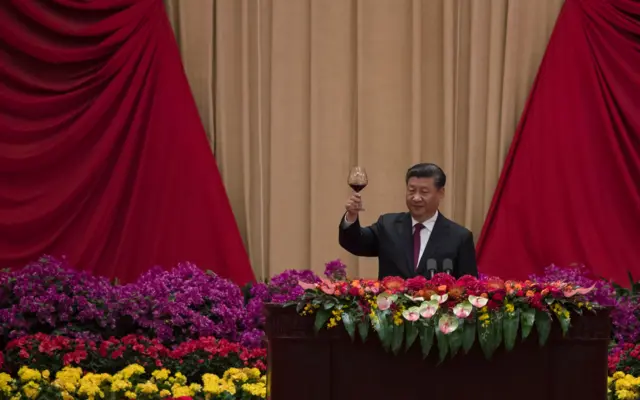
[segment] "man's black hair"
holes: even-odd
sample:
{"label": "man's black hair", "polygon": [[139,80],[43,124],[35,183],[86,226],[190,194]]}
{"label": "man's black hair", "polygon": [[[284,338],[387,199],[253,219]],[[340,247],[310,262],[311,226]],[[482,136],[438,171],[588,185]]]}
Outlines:
{"label": "man's black hair", "polygon": [[439,189],[444,187],[446,183],[446,176],[443,170],[438,166],[434,164],[430,163],[419,163],[409,168],[406,174],[406,184],[411,177],[422,178],[434,178],[434,182],[435,186]]}

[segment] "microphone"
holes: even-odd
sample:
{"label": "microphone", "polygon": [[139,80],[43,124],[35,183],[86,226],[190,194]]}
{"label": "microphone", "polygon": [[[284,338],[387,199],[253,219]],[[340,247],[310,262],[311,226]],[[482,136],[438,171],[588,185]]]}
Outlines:
{"label": "microphone", "polygon": [[453,274],[453,263],[451,259],[444,259],[443,264],[443,269],[446,274],[451,275]]}
{"label": "microphone", "polygon": [[436,272],[437,268],[437,261],[434,259],[429,259],[427,260],[427,264],[426,266],[429,278],[429,279],[433,278]]}

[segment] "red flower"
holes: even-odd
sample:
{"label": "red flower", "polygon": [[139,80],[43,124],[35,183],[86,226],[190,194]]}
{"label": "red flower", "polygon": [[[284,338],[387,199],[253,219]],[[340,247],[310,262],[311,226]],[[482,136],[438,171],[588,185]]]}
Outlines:
{"label": "red flower", "polygon": [[63,365],[78,364],[87,358],[88,355],[86,351],[82,350],[77,350],[72,352],[68,353],[63,356]]}
{"label": "red flower", "polygon": [[434,275],[434,276],[430,281],[430,283],[436,287],[442,286],[446,286],[448,287],[452,286],[456,282],[454,278],[450,275],[443,273],[438,273]]}
{"label": "red flower", "polygon": [[407,289],[411,291],[416,292],[421,290],[424,289],[428,281],[427,280],[424,276],[419,275],[419,276],[414,277],[407,280],[406,283]]}
{"label": "red flower", "polygon": [[504,300],[504,293],[502,292],[494,292],[491,297],[492,300],[496,302],[502,303]]}

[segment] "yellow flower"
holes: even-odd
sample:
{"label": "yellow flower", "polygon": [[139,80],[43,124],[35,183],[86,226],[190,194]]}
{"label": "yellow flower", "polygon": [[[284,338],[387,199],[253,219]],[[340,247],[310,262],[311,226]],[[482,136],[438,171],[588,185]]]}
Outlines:
{"label": "yellow flower", "polygon": [[508,313],[512,313],[516,310],[513,304],[509,303],[506,304],[505,305],[505,311]]}
{"label": "yellow flower", "polygon": [[189,385],[189,389],[190,389],[192,393],[199,393],[202,389],[202,385],[195,383],[193,383]]}
{"label": "yellow flower", "polygon": [[50,371],[46,370],[45,369],[42,373],[42,377],[47,380],[49,380],[50,376]]}
{"label": "yellow flower", "polygon": [[156,384],[152,382],[145,382],[147,383],[137,385],[136,390],[142,392],[140,393],[149,394],[154,394],[158,392],[158,388]]}
{"label": "yellow flower", "polygon": [[69,394],[68,392],[64,391],[62,393],[62,399],[65,400],[74,400],[74,397]]}
{"label": "yellow flower", "polygon": [[18,372],[18,375],[21,381],[25,382],[34,381],[39,381],[43,378],[42,377],[41,373],[38,371],[25,366],[22,366]]}
{"label": "yellow flower", "polygon": [[41,388],[39,384],[34,381],[30,381],[25,385],[23,386],[22,390],[25,395],[28,399],[34,399],[40,394]]}
{"label": "yellow flower", "polygon": [[335,318],[331,317],[328,322],[327,324],[327,328],[329,329],[334,327],[337,326],[337,322]]}
{"label": "yellow flower", "polygon": [[261,398],[265,398],[266,396],[266,387],[264,383],[260,382],[258,383],[246,383],[241,386],[242,390],[252,395],[252,396],[256,396]]}
{"label": "yellow flower", "polygon": [[484,314],[479,315],[478,319],[482,321],[484,321],[489,319],[489,315],[486,313],[482,313]]}
{"label": "yellow flower", "polygon": [[187,381],[187,379],[182,373],[178,372],[175,375],[175,382],[181,385],[185,385]]}
{"label": "yellow flower", "polygon": [[131,388],[132,384],[127,380],[119,379],[114,379],[111,385],[111,391],[113,392],[117,392],[127,390]]}
{"label": "yellow flower", "polygon": [[161,398],[171,397],[171,392],[168,390],[164,389],[162,390],[161,390],[159,394]]}
{"label": "yellow flower", "polygon": [[145,368],[137,364],[131,364],[124,368],[124,369],[119,373],[123,375],[125,379],[130,379],[132,376],[137,375],[144,374],[145,372]]}
{"label": "yellow flower", "polygon": [[9,395],[13,392],[14,388],[15,381],[13,379],[9,374],[5,373],[0,373],[0,392],[4,393],[5,395]]}
{"label": "yellow flower", "polygon": [[186,386],[176,385],[175,384],[172,388],[172,393],[175,398],[184,397],[192,396],[193,394],[190,388]]}
{"label": "yellow flower", "polygon": [[163,381],[168,379],[170,375],[170,371],[166,369],[160,369],[162,370],[157,370],[152,373],[153,378],[157,379],[155,380],[158,381]]}
{"label": "yellow flower", "polygon": [[136,393],[129,391],[128,390],[125,394],[125,397],[129,399],[136,399],[137,396]]}
{"label": "yellow flower", "polygon": [[622,378],[626,375],[624,373],[620,371],[616,371],[613,375],[612,379],[617,380]]}

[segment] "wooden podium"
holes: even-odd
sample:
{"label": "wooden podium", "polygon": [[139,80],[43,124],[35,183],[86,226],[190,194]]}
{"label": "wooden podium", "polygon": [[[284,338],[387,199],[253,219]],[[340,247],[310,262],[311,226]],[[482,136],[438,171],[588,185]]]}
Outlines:
{"label": "wooden podium", "polygon": [[569,333],[563,338],[558,324],[554,323],[548,342],[543,347],[539,346],[535,328],[525,342],[519,340],[511,353],[500,347],[490,361],[486,359],[476,343],[467,355],[462,352],[438,365],[438,351],[435,345],[427,359],[423,360],[418,342],[407,351],[396,355],[384,351],[375,332],[370,331],[368,340],[363,344],[358,337],[353,343],[341,325],[331,330],[322,330],[317,336],[313,330],[313,317],[302,317],[297,314],[294,307],[285,308],[270,304],[266,306],[266,332],[268,343],[268,355],[267,398],[274,400],[412,400],[416,399],[487,400],[517,399],[522,400],[605,400],[607,396],[607,355],[611,329],[608,310],[597,315],[573,316]]}

